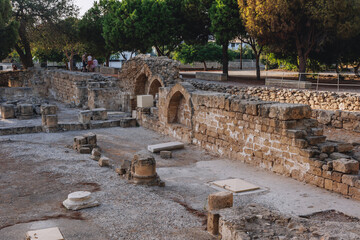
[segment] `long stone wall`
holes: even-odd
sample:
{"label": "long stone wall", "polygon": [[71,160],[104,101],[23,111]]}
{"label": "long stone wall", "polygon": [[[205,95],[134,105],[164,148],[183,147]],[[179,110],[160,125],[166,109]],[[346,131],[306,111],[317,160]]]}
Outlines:
{"label": "long stone wall", "polygon": [[[311,119],[312,109],[307,105],[276,103],[250,99],[246,96],[237,96],[223,93],[205,92],[197,91],[190,83],[179,83],[173,87],[161,88],[159,95],[158,109],[138,109],[137,116],[139,123],[143,126],[194,144],[214,153],[264,168],[277,173],[355,198],[360,200],[359,162],[351,158],[352,144],[336,142],[327,142],[322,129],[318,125],[318,121]],[[182,120],[173,116],[184,116]]]}
{"label": "long stone wall", "polygon": [[267,101],[273,101],[285,103],[305,104],[310,106],[312,109],[335,110],[356,111],[360,111],[360,95],[352,93],[338,93],[326,91],[318,91],[302,90],[270,87],[241,87],[212,83],[208,83],[191,80],[186,80],[194,85],[198,89],[208,91],[225,92],[233,94],[247,94],[250,96],[257,97],[262,100]]}

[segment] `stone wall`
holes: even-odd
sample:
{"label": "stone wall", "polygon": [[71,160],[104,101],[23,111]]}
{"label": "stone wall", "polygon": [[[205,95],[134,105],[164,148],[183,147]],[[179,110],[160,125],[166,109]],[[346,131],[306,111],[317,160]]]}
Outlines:
{"label": "stone wall", "polygon": [[312,116],[313,118],[318,120],[319,123],[327,126],[340,129],[344,129],[357,132],[360,132],[360,112],[353,112],[337,110],[338,111],[318,110],[313,110]]}
{"label": "stone wall", "polygon": [[186,80],[194,85],[198,89],[208,91],[224,92],[234,94],[247,94],[265,101],[273,101],[286,103],[305,104],[309,105],[312,109],[335,110],[356,111],[360,111],[360,95],[352,93],[338,93],[326,91],[318,91],[302,90],[270,87],[242,87],[227,85],[213,83],[209,83],[191,80]]}
{"label": "stone wall", "polygon": [[[360,200],[359,162],[351,158],[352,145],[338,142],[327,142],[322,130],[315,119],[311,119],[312,111],[308,105],[291,104],[268,102],[252,99],[248,96],[237,96],[224,93],[207,92],[197,91],[190,83],[178,83],[173,87],[161,88],[159,95],[158,109],[138,109],[137,116],[140,125],[202,147],[202,148],[214,153],[264,168],[277,173],[355,198]],[[171,121],[174,111],[184,116],[185,121]],[[173,104],[174,99],[183,99],[184,107],[180,103],[176,108]]]}
{"label": "stone wall", "polygon": [[21,87],[23,84],[22,85],[23,79],[31,78],[32,72],[28,71],[0,71],[0,87]]}

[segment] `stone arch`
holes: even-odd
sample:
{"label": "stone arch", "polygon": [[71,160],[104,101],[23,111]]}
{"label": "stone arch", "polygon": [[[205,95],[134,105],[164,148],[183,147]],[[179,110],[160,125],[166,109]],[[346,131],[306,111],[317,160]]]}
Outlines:
{"label": "stone arch", "polygon": [[148,81],[148,78],[146,74],[145,73],[141,73],[136,79],[135,81],[134,94],[135,96],[140,95],[145,95],[146,93],[146,85]]}
{"label": "stone arch", "polygon": [[152,78],[149,82],[148,87],[147,94],[152,95],[155,97],[156,94],[159,93],[159,89],[160,87],[164,87],[164,84],[162,80],[161,76],[156,76]]}
{"label": "stone arch", "polygon": [[189,91],[193,91],[193,87],[191,84],[183,83],[179,83],[174,86],[170,91],[167,96],[166,101],[166,116],[168,124],[178,124],[187,127],[191,128],[192,124],[192,114],[193,110],[191,98],[191,95]]}

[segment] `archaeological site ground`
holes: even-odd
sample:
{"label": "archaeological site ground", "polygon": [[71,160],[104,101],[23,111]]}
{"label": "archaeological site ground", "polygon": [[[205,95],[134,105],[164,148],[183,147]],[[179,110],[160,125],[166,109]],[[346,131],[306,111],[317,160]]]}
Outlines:
{"label": "archaeological site ground", "polygon": [[360,93],[305,90],[260,86],[252,87],[233,85],[229,82],[207,81],[182,76],[177,62],[164,57],[150,57],[139,55],[125,63],[121,70],[105,68],[99,73],[85,73],[45,69],[35,69],[0,73],[0,162],[0,239],[9,240],[25,239],[38,230],[51,228],[59,231],[65,240],[168,239],[353,239],[360,239]]}

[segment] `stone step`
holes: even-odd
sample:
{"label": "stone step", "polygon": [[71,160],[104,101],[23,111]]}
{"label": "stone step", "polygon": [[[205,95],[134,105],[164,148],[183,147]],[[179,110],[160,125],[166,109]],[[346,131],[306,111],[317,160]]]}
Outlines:
{"label": "stone step", "polygon": [[184,148],[184,143],[178,142],[167,142],[169,143],[165,143],[153,145],[149,145],[148,148],[149,151],[154,153],[166,150],[171,150],[180,149]]}

